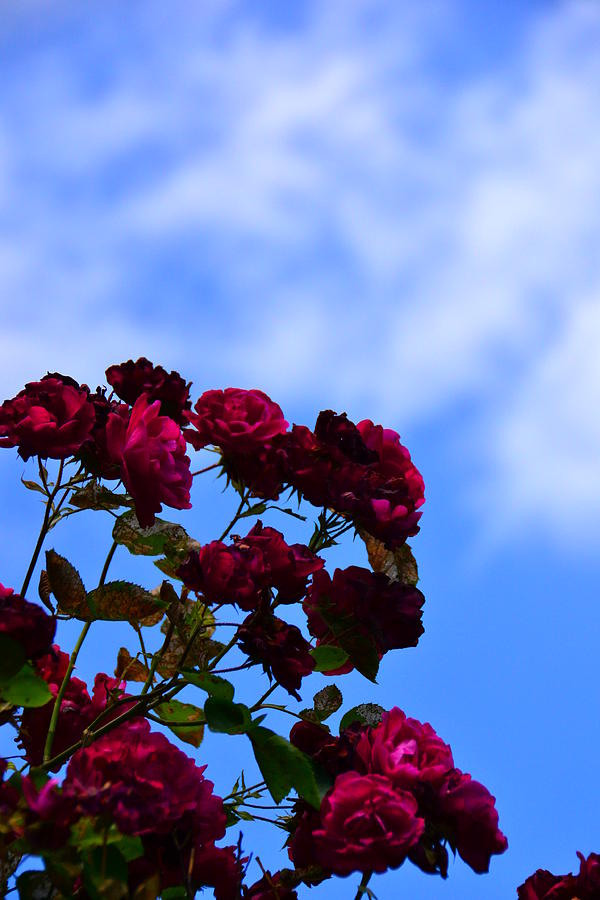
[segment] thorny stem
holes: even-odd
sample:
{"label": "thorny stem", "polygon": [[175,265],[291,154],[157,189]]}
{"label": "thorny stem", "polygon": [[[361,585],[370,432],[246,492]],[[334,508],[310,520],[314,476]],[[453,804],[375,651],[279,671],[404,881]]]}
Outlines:
{"label": "thorny stem", "polygon": [[174,621],[171,621],[161,648],[159,652],[153,655],[152,661],[147,678],[141,690],[140,695],[141,696],[145,695],[151,688],[156,670],[162,659],[163,655],[167,650],[174,632],[175,626]]}
{"label": "thorny stem", "polygon": [[193,473],[192,472],[192,477],[202,474],[219,467],[222,464],[219,462],[220,463],[215,463],[205,467]]}
{"label": "thorny stem", "polygon": [[[64,466],[64,460],[61,460],[57,476],[56,484],[53,489],[48,495],[44,516],[37,542],[20,592],[23,597],[27,590],[46,536],[48,532],[52,514],[52,507],[54,499],[61,487],[61,482]],[[45,484],[45,477],[42,476],[43,471],[41,467],[41,459],[39,462],[41,477]]]}
{"label": "thorny stem", "polygon": [[280,685],[276,682],[275,682],[251,708],[250,711],[254,712],[261,708],[264,702]]}

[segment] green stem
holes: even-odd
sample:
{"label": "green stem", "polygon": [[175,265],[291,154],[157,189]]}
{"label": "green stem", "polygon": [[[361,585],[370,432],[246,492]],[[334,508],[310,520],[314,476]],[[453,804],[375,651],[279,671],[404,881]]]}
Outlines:
{"label": "green stem", "polygon": [[216,667],[219,662],[229,651],[236,644],[237,640],[237,632],[226,646],[212,659],[209,667],[209,671],[211,671]]}
{"label": "green stem", "polygon": [[222,534],[218,539],[218,541],[223,541],[237,522],[241,516],[242,511],[244,506],[247,502],[247,496],[244,490],[241,496],[241,500],[238,508],[233,518],[227,527]]}
{"label": "green stem", "polygon": [[154,654],[152,660],[148,675],[141,690],[140,696],[145,695],[150,689],[153,683],[155,673],[160,662],[169,645],[173,635],[175,627],[175,623],[171,620],[162,646],[159,652]]}
{"label": "green stem", "polygon": [[276,682],[270,686],[270,687],[262,696],[251,708],[250,712],[254,712],[261,708],[263,703],[280,685]]}
{"label": "green stem", "polygon": [[[57,694],[54,704],[45,743],[43,755],[43,762],[46,763],[50,758],[58,721],[62,701],[68,685],[70,678],[83,643],[92,625],[92,620],[84,624],[74,648],[70,656],[66,672]],[[113,542],[104,563],[99,582],[99,587],[104,584],[108,571],[111,562],[117,547],[116,542]]]}
{"label": "green stem", "polygon": [[355,900],[360,900],[367,891],[367,886],[373,873],[371,872],[365,872],[362,878],[355,897]]}
{"label": "green stem", "polygon": [[91,626],[92,621],[85,623],[70,657],[66,672],[56,697],[49,726],[44,748],[43,759],[44,764],[50,759],[52,747],[56,731],[59,712],[64,695],[79,652],[84,641]]}
{"label": "green stem", "polygon": [[25,596],[27,590],[46,536],[49,530],[53,501],[61,486],[61,481],[64,465],[64,460],[61,460],[57,476],[57,481],[52,491],[48,496],[44,517],[35,548],[20,592],[21,596]]}

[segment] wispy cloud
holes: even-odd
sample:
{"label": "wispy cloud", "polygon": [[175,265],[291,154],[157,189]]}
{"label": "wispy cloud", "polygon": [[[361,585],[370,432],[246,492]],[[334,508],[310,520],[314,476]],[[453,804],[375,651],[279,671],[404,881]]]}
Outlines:
{"label": "wispy cloud", "polygon": [[[484,460],[482,481],[473,486],[490,506],[500,501],[513,523],[537,515],[559,539],[566,535],[564,504],[576,504],[589,522],[600,520],[599,496],[588,485],[600,482],[600,433],[590,425],[589,410],[597,407],[600,378],[594,348],[600,338],[599,188],[600,14],[595,3],[570,2],[522,15],[521,31],[492,63],[451,71],[451,59],[461,48],[460,3],[390,4],[365,2],[300,5],[295,23],[271,23],[242,4],[178,5],[172,16],[157,2],[124,11],[109,3],[96,21],[68,3],[50,18],[39,5],[36,49],[25,38],[26,22],[15,15],[3,25],[14,46],[0,129],[0,278],[2,282],[2,364],[9,391],[42,368],[69,368],[94,383],[107,361],[144,352],[190,373],[199,385],[212,380],[266,385],[284,402],[328,403],[395,422],[430,423],[466,397],[473,405],[468,452]],[[23,309],[37,309],[24,323]],[[189,350],[192,332],[200,348]]]}

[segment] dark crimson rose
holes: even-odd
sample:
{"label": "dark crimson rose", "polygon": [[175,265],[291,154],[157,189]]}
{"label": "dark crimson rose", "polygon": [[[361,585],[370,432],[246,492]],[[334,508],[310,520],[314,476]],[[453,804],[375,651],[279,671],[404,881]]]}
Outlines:
{"label": "dark crimson rose", "polygon": [[386,778],[376,775],[362,776],[355,772],[347,772],[337,777],[333,788],[324,799],[320,810],[321,826],[313,832],[314,847],[317,861],[324,869],[343,876],[355,871],[381,873],[402,864],[412,846],[417,843],[424,829],[424,821],[417,816],[417,802],[410,793],[393,788]]}
{"label": "dark crimson rose", "polygon": [[196,403],[195,412],[186,414],[189,421],[195,428],[185,430],[186,439],[198,450],[212,443],[221,449],[223,466],[229,477],[237,484],[245,484],[254,495],[267,499],[276,499],[282,490],[287,466],[287,452],[283,438],[288,425],[279,406],[261,391],[229,388],[223,391],[213,390],[205,392]]}
{"label": "dark crimson rose", "polygon": [[[325,570],[315,573],[303,605],[311,634],[318,638],[318,643],[337,644],[348,649],[358,641],[371,643],[380,657],[389,650],[415,646],[424,630],[421,621],[424,596],[417,588],[392,581],[384,573],[375,573],[365,568],[353,566],[343,570],[337,569],[332,579]],[[339,671],[350,671],[353,665],[347,662]]]}
{"label": "dark crimson rose", "polygon": [[483,785],[471,779],[471,775],[455,770],[442,786],[436,804],[437,808],[434,815],[448,834],[463,860],[477,873],[488,872],[491,855],[503,853],[507,849],[508,843],[506,838],[498,828],[498,814],[495,808],[495,799]]}
{"label": "dark crimson rose", "polygon": [[202,594],[208,603],[233,603],[248,611],[254,610],[259,604],[264,580],[264,559],[259,550],[234,544],[229,546],[220,541],[213,541],[197,551],[192,551],[185,563],[180,567],[177,574],[188,588]]}
{"label": "dark crimson rose", "polygon": [[376,426],[368,419],[354,425],[345,414],[338,415],[329,409],[319,414],[314,433],[302,426],[294,426],[287,439],[288,480],[313,504],[330,508],[351,518],[357,526],[382,540],[391,548],[399,546],[410,536],[418,532],[419,509],[425,500],[423,480],[395,431]]}
{"label": "dark crimson rose", "polygon": [[580,873],[576,876],[571,873],[564,875],[554,875],[546,870],[539,870],[531,876],[517,890],[518,900],[596,900],[600,895],[600,855],[591,853],[587,859],[582,854],[577,852],[580,862]]}
{"label": "dark crimson rose", "polygon": [[246,858],[238,859],[235,847],[231,846],[223,848],[215,847],[212,842],[198,849],[194,856],[192,874],[192,885],[213,887],[215,900],[239,900],[243,864],[247,862]]}
{"label": "dark crimson rose", "polygon": [[76,752],[69,762],[63,786],[63,794],[75,800],[81,815],[107,816],[123,834],[148,835],[170,835],[174,829],[189,830],[195,841],[203,844],[221,838],[225,832],[225,815],[221,799],[213,794],[213,784],[203,777],[204,768],[198,768],[192,760],[168,741],[164,735],[152,732],[146,719],[136,719],[119,726],[88,746]]}
{"label": "dark crimson rose", "polygon": [[298,692],[303,677],[310,674],[314,668],[315,662],[310,653],[310,646],[297,627],[286,623],[282,620],[269,614],[252,613],[237,630],[240,649],[248,656],[251,661],[261,663],[266,674],[272,677],[294,697],[300,699]]}
{"label": "dark crimson rose", "polygon": [[288,545],[280,532],[271,527],[265,527],[259,519],[246,537],[235,541],[238,547],[249,547],[257,550],[262,554],[264,569],[264,585],[278,590],[278,602],[291,603],[302,598],[306,592],[308,577],[323,568],[325,562],[303,544]]}
{"label": "dark crimson rose", "polygon": [[157,400],[149,405],[146,395],[137,398],[127,423],[119,414],[110,413],[106,425],[107,450],[112,461],[120,465],[123,482],[135,501],[137,518],[142,527],[149,527],[154,524],[155,514],[161,511],[163,503],[175,509],[191,509],[190,492],[192,481],[189,457],[185,456],[186,445],[180,428],[171,418],[160,415],[160,404]]}
{"label": "dark crimson rose", "polygon": [[[58,755],[78,742],[84,731],[113,700],[123,696],[124,682],[99,672],[95,678],[93,693],[90,698],[85,682],[71,675],[61,703],[52,750],[52,755]],[[25,751],[25,757],[31,765],[41,765],[46,737],[53,709],[53,701],[41,707],[23,709],[19,739]],[[50,653],[36,660],[35,665],[38,673],[47,683],[52,694],[55,698],[66,674],[69,658],[57,645],[53,645]],[[106,715],[104,723],[130,708],[128,703],[117,706],[114,712]]]}
{"label": "dark crimson rose", "polygon": [[34,659],[50,651],[56,628],[56,620],[52,617],[48,616],[42,608],[36,604],[30,603],[9,589],[0,584],[0,633],[5,635],[21,644],[28,659]]}
{"label": "dark crimson rose", "polygon": [[305,721],[296,723],[291,730],[289,739],[292,744],[300,749],[314,760],[320,768],[327,772],[333,779],[344,772],[357,768],[356,747],[365,728],[354,722],[350,727],[344,730],[339,737],[332,735],[325,726]]}
{"label": "dark crimson rose", "polygon": [[88,398],[89,391],[71,379],[60,375],[52,375],[30,383],[12,399],[5,401],[0,408],[0,447],[18,447],[19,454],[25,461],[33,454],[45,458],[63,459],[77,452],[90,435],[94,420],[94,409]]}
{"label": "dark crimson rose", "polygon": [[576,880],[572,875],[556,876],[546,870],[538,870],[535,874],[529,877],[517,890],[518,900],[572,900],[579,895],[574,893],[576,886]]}
{"label": "dark crimson rose", "polygon": [[407,717],[397,706],[384,714],[379,725],[374,728],[364,730],[356,748],[356,755],[362,769],[367,772],[386,776],[396,787],[410,790],[420,783],[440,785],[455,768],[451,748],[442,741],[429,724]]}
{"label": "dark crimson rose", "polygon": [[252,454],[276,436],[285,432],[288,425],[279,406],[260,390],[247,390],[236,388],[228,388],[224,390],[210,390],[205,392],[194,405],[195,413],[187,413],[187,418],[196,430],[187,429],[186,437],[197,450],[210,444],[218,446],[226,454],[230,451],[236,454]]}
{"label": "dark crimson rose", "polygon": [[129,421],[130,413],[129,407],[114,400],[108,400],[105,395],[105,389],[98,389],[96,393],[89,395],[89,399],[93,406],[95,416],[89,439],[83,445],[77,454],[77,458],[82,462],[86,470],[96,476],[107,479],[121,479],[121,468],[120,463],[112,458],[108,450],[106,426],[110,414],[120,416],[126,428]]}
{"label": "dark crimson rose", "polygon": [[293,889],[282,883],[281,874],[278,872],[272,875],[268,870],[260,880],[249,886],[244,886],[242,897],[246,900],[297,900],[297,892]]}
{"label": "dark crimson rose", "polygon": [[150,402],[160,401],[161,414],[169,417],[182,425],[187,423],[184,412],[192,408],[189,393],[191,383],[186,383],[175,370],[169,373],[161,366],[154,366],[146,357],[141,357],[135,362],[131,359],[119,365],[112,365],[106,371],[106,378],[119,398],[132,406],[142,394],[146,394]]}

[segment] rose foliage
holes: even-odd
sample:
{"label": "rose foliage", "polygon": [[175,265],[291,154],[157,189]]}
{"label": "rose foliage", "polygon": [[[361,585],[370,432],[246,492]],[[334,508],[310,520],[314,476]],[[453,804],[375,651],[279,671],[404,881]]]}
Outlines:
{"label": "rose foliage", "polygon": [[[367,703],[342,713],[337,734],[326,722],[343,706],[343,696],[331,677],[355,670],[373,682],[386,654],[419,645],[425,597],[416,586],[416,564],[406,540],[418,533],[424,494],[423,480],[398,434],[367,419],[354,424],[345,413],[321,411],[314,428],[288,423],[279,405],[258,389],[207,390],[194,400],[189,381],[143,358],[107,367],[106,384],[93,391],[68,376],[51,372],[0,405],[0,447],[14,448],[33,471],[22,483],[44,499],[41,533],[20,590],[0,586],[0,723],[14,735],[15,752],[0,762],[0,888],[24,898],[189,898],[208,887],[218,900],[294,900],[325,879],[356,875],[351,894],[369,895],[368,879],[405,864],[447,878],[449,853],[456,853],[476,873],[488,872],[492,858],[507,848],[492,793],[456,765],[450,748],[433,728],[395,707],[388,711]],[[87,587],[72,561],[48,546],[43,565],[41,551],[58,524],[82,513],[102,515],[112,532],[94,584]],[[214,472],[238,497],[232,519],[218,537],[198,542],[180,523],[157,517],[165,509],[191,509],[194,479]],[[599,897],[598,856],[590,855],[576,877],[538,871],[519,890],[519,898]],[[251,781],[239,770],[219,793],[197,760],[207,730],[234,744],[228,758],[236,767],[242,741],[253,755]],[[90,687],[76,672],[91,645],[87,634],[96,631],[100,639],[88,661],[112,646],[100,637],[102,620],[130,623],[135,643],[104,660]],[[267,869],[248,843],[254,819],[269,819],[286,833],[284,862],[277,870]],[[108,575],[125,552],[153,559],[161,583],[144,586]],[[364,540],[376,567],[335,567],[335,545],[350,531]],[[278,527],[289,517],[300,534],[312,507],[315,521],[302,540],[289,541]],[[65,621],[80,620],[81,632],[69,650],[64,645]],[[273,728],[287,711],[297,719],[288,739]],[[311,704],[302,701],[309,675],[321,680]],[[256,682],[258,698],[248,702],[248,687]],[[288,694],[301,706],[287,710]],[[37,582],[40,604],[30,599]],[[234,696],[243,685],[246,704]]]}

